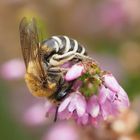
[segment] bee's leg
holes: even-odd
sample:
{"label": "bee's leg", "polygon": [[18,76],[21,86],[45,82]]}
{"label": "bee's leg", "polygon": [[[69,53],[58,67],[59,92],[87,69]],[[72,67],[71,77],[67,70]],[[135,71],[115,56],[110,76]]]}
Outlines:
{"label": "bee's leg", "polygon": [[73,84],[73,81],[69,82],[66,82],[62,76],[58,75],[54,77],[56,78],[54,79],[57,79],[57,83],[58,83],[56,92],[48,98],[53,99],[54,99],[58,102],[62,101],[70,92]]}
{"label": "bee's leg", "polygon": [[67,57],[62,59],[61,61],[61,59],[57,59],[51,58],[50,60],[50,64],[53,66],[60,66],[69,61],[73,59],[75,56],[76,55],[72,54],[71,55]]}
{"label": "bee's leg", "polygon": [[58,73],[56,74],[60,73],[64,73],[68,71],[68,68],[64,68],[56,67],[50,67],[52,68],[48,69],[48,72],[54,73]]}
{"label": "bee's leg", "polygon": [[[51,58],[50,60],[50,64],[54,66],[58,66],[62,65],[67,62],[75,58],[79,59],[80,60],[90,60],[94,61],[92,58],[83,54],[77,53],[71,53],[70,55],[66,55],[66,57],[65,57],[61,60],[62,59],[57,59]],[[57,58],[57,57],[56,56],[56,58]]]}
{"label": "bee's leg", "polygon": [[61,72],[61,71],[60,67],[50,67],[48,70],[48,71],[53,72]]}
{"label": "bee's leg", "polygon": [[59,105],[57,105],[54,118],[54,122],[58,121],[57,120],[58,112]]}
{"label": "bee's leg", "polygon": [[[49,68],[47,72],[49,74],[47,75],[55,76],[59,77],[57,76],[63,76],[63,74],[61,70],[57,68],[56,69],[50,68]],[[55,78],[55,77],[54,76],[54,78]]]}
{"label": "bee's leg", "polygon": [[54,61],[55,60],[59,60],[59,61],[63,59],[65,59],[75,54],[77,52],[73,51],[71,51],[66,53],[65,53],[61,55],[56,54],[54,55],[53,56]]}
{"label": "bee's leg", "polygon": [[82,60],[92,60],[92,58],[88,56],[78,53],[73,54],[76,56],[74,57]]}

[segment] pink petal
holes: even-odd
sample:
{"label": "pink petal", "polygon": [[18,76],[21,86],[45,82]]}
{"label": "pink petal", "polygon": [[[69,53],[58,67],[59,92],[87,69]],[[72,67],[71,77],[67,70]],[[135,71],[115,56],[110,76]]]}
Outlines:
{"label": "pink petal", "polygon": [[113,114],[112,112],[112,108],[113,106],[109,100],[105,100],[107,101],[105,103],[101,105],[101,113],[103,117],[104,121],[105,120],[111,115],[115,115],[117,113]]}
{"label": "pink petal", "polygon": [[84,66],[81,64],[76,64],[74,65],[70,68],[66,74],[65,79],[67,81],[71,81],[81,76],[84,72]]}
{"label": "pink petal", "polygon": [[77,97],[76,106],[76,110],[79,117],[83,116],[86,110],[86,101],[84,97],[85,96],[80,95],[78,96]]}
{"label": "pink petal", "polygon": [[61,112],[58,112],[58,118],[61,120],[65,120],[66,118],[66,120],[71,118],[72,114],[72,112],[70,112],[66,109]]}
{"label": "pink petal", "polygon": [[58,109],[58,112],[60,112],[64,111],[67,107],[71,100],[71,96],[70,96],[64,100],[60,105]]}
{"label": "pink petal", "polygon": [[117,93],[116,101],[115,99],[114,104],[115,105],[117,106],[119,110],[122,110],[128,108],[130,104],[129,101],[129,99],[126,93],[123,89],[124,88],[120,87],[120,91],[121,92]]}
{"label": "pink petal", "polygon": [[[101,109],[101,114],[102,112],[103,119],[107,119],[110,115],[114,116],[118,115],[119,111],[120,113],[120,108],[122,108],[127,105],[124,105],[125,101],[126,98],[126,104],[127,102],[128,104],[127,100],[128,101],[126,97],[126,95],[123,99],[121,95],[122,94],[123,94],[127,95],[126,93],[122,92],[121,93],[121,94],[117,93],[113,91],[102,86],[100,90],[99,91],[99,101]],[[121,89],[119,89],[119,93],[121,91]]]}
{"label": "pink petal", "polygon": [[101,88],[99,90],[99,96],[98,97],[100,105],[101,104],[103,104],[106,100],[108,96],[108,89],[103,86],[101,86]]}
{"label": "pink petal", "polygon": [[99,105],[97,96],[93,95],[89,101],[88,104],[88,113],[94,118],[98,116],[100,110],[100,106]]}
{"label": "pink petal", "polygon": [[110,115],[114,116],[118,115],[119,111],[118,99],[116,97],[116,93],[112,92],[111,90],[107,89],[108,91],[108,95],[104,103],[100,104],[102,115],[104,119],[108,119],[106,118],[110,116]]}
{"label": "pink petal", "polygon": [[115,92],[119,92],[120,88],[119,89],[120,86],[115,78],[112,74],[107,74],[103,76],[105,84],[106,87]]}
{"label": "pink petal", "polygon": [[76,108],[76,100],[74,99],[72,99],[68,107],[69,112],[73,112]]}
{"label": "pink petal", "polygon": [[121,86],[120,87],[120,92],[118,93],[119,97],[120,95],[122,99],[125,107],[129,107],[130,105],[129,99],[127,94]]}
{"label": "pink petal", "polygon": [[79,93],[75,93],[77,92],[73,93],[70,103],[68,107],[68,110],[71,112],[73,112],[75,109],[76,111],[78,115],[78,116],[82,116],[85,112],[86,108],[86,102],[84,96],[83,96]]}
{"label": "pink petal", "polygon": [[109,89],[106,89],[107,93],[107,98],[111,103],[115,103],[114,102],[117,98],[116,94],[117,95],[118,94]]}

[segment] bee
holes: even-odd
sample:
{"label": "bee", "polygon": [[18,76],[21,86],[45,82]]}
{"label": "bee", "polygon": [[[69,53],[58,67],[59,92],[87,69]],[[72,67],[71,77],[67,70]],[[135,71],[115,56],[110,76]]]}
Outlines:
{"label": "bee", "polygon": [[20,24],[19,28],[20,34],[20,40],[22,53],[26,68],[25,80],[28,87],[30,91],[34,96],[41,97],[45,97],[52,101],[53,102],[59,104],[70,92],[72,86],[74,82],[75,81],[69,82],[64,81],[64,76],[67,71],[67,68],[62,67],[65,63],[70,62],[70,63],[74,62],[78,62],[87,59],[88,57],[86,53],[85,48],[75,40],[70,38],[66,36],[52,36],[51,38],[44,40],[40,40],[39,37],[39,29],[38,29],[36,20],[34,18],[30,21],[29,22],[25,16],[21,21]]}

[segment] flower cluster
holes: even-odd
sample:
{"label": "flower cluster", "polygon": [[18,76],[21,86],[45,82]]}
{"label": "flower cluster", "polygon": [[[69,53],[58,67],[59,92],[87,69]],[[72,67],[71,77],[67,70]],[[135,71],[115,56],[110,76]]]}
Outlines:
{"label": "flower cluster", "polygon": [[[118,115],[121,111],[129,107],[129,101],[128,97],[126,93],[116,80],[112,74],[101,70],[98,65],[94,62],[80,62],[70,67],[65,76],[65,80],[69,82],[75,80],[74,84],[72,88],[72,93],[68,94],[70,95],[64,99],[60,105],[58,109],[58,119],[63,120],[73,118],[77,123],[85,125],[87,124],[91,124],[96,125],[103,120],[105,120],[109,117]],[[52,107],[53,109],[53,114],[55,106],[53,104],[47,112],[47,114],[51,114],[52,112]]]}

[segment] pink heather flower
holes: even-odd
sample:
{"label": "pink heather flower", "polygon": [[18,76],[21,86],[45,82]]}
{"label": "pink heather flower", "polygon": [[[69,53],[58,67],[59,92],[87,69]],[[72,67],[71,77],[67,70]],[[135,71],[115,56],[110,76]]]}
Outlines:
{"label": "pink heather flower", "polygon": [[[88,124],[92,124],[95,126],[96,126],[101,122],[104,120],[105,120],[110,116],[116,116],[121,110],[126,109],[129,105],[129,100],[127,95],[125,91],[120,87],[120,89],[118,93],[116,93],[107,88],[106,88],[102,85],[99,90],[99,93],[100,94],[91,96],[90,98],[86,100],[84,96],[82,94],[77,91],[77,92],[70,93],[70,94],[60,105],[58,109],[58,119],[62,120],[66,120],[72,118],[79,124],[87,125]],[[47,109],[47,116],[51,114],[55,115],[56,108],[54,105],[49,103]]]}
{"label": "pink heather flower", "polygon": [[88,119],[89,123],[90,124],[91,124],[95,126],[99,126],[97,125],[104,120],[103,119],[101,112],[101,109],[98,96],[94,95],[88,100],[88,102],[87,111],[89,115],[89,121]]}
{"label": "pink heather flower", "polygon": [[100,114],[100,106],[98,101],[98,97],[94,95],[88,100],[87,105],[87,106],[85,114],[80,117],[76,116],[75,115],[75,120],[76,120],[78,124],[82,124],[85,125],[90,124],[97,125],[98,121],[98,119],[100,115],[99,112]]}
{"label": "pink heather flower", "polygon": [[90,115],[94,118],[95,118],[99,115],[100,111],[100,106],[98,102],[98,97],[95,95],[94,95],[89,99],[88,104],[87,110]]}
{"label": "pink heather flower", "polygon": [[8,61],[1,66],[0,69],[0,73],[3,78],[8,80],[22,78],[24,76],[25,72],[25,67],[23,61],[22,61],[18,59],[15,59]]}
{"label": "pink heather flower", "polygon": [[104,80],[104,85],[105,83],[106,89],[105,87],[101,87],[100,92],[101,93],[105,95],[103,96],[107,96],[110,95],[110,99],[114,100],[115,103],[117,100],[117,104],[118,104],[123,108],[127,108],[129,105],[129,99],[126,92],[124,90],[118,83],[115,78],[112,74],[107,74],[103,76]]}
{"label": "pink heather flower", "polygon": [[78,124],[86,125],[88,124],[96,126],[98,126],[99,123],[103,121],[103,118],[101,113],[101,109],[98,97],[95,95],[93,95],[87,102],[87,106],[86,111],[84,115],[80,117],[76,116],[75,117],[74,119],[76,120]]}
{"label": "pink heather flower", "polygon": [[120,86],[115,78],[112,74],[106,74],[103,76],[103,80],[106,87],[115,92],[119,92],[120,88]]}
{"label": "pink heather flower", "polygon": [[29,125],[33,126],[38,125],[44,124],[46,120],[45,116],[46,110],[45,106],[44,105],[44,104],[39,103],[37,104],[36,104],[30,107],[24,114],[23,119],[26,124]]}
{"label": "pink heather flower", "polygon": [[71,81],[78,78],[79,77],[85,72],[84,67],[81,63],[79,64],[80,63],[73,65],[66,74],[65,77],[66,82],[67,81]]}
{"label": "pink heather flower", "polygon": [[86,101],[84,96],[79,93],[71,93],[60,105],[58,111],[58,115],[60,119],[69,119],[74,113],[75,112],[77,113],[75,114],[79,117],[81,117],[85,114],[86,110]]}
{"label": "pink heather flower", "polygon": [[127,95],[125,91],[120,87],[119,92],[117,93],[114,92],[109,89],[108,89],[103,86],[102,86],[99,91],[99,101],[101,109],[101,112],[104,119],[108,119],[106,118],[111,115],[113,116],[116,115],[122,110],[127,108],[128,106],[129,108],[129,100]]}
{"label": "pink heather flower", "polygon": [[[102,70],[103,73],[99,74],[91,70],[93,72],[91,76],[86,75],[86,80],[82,79],[76,79],[85,74],[84,64],[79,64],[75,64],[71,67],[69,69],[65,76],[65,80],[68,81],[75,80],[75,81],[72,88],[73,92],[68,94],[70,95],[69,96],[63,100],[59,106],[58,111],[58,119],[63,120],[69,119],[72,118],[79,124],[87,125],[88,124],[93,124],[94,126],[98,126],[98,124],[104,120],[105,120],[110,116],[115,116],[123,110],[129,107],[129,101],[128,97],[126,93],[119,84],[113,75],[108,73],[103,75],[104,72]],[[52,105],[48,108],[48,113],[52,114],[56,111],[56,107],[52,107]],[[89,87],[94,86],[93,82],[94,83],[95,83],[97,89],[94,92],[96,93],[93,93],[92,89],[88,90]],[[95,70],[97,68],[98,70],[98,66],[94,65]],[[87,85],[87,89],[81,90],[82,88],[86,88]],[[90,84],[90,81],[94,81],[92,82]],[[91,94],[89,93],[92,92]]]}
{"label": "pink heather flower", "polygon": [[44,136],[43,140],[79,140],[79,137],[78,132],[75,127],[68,123],[64,122],[61,122],[54,124],[49,130],[47,134]]}
{"label": "pink heather flower", "polygon": [[125,108],[129,107],[130,105],[129,99],[127,94],[121,86],[120,85],[120,89],[118,93],[118,100],[120,100],[120,102],[118,102],[120,106],[122,109]]}

